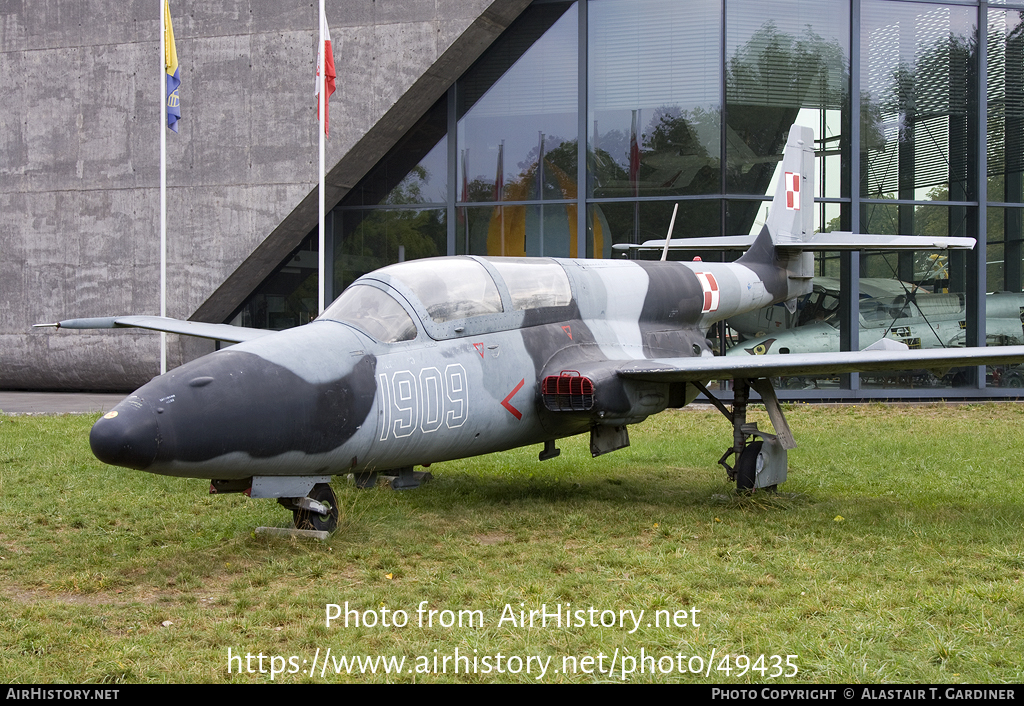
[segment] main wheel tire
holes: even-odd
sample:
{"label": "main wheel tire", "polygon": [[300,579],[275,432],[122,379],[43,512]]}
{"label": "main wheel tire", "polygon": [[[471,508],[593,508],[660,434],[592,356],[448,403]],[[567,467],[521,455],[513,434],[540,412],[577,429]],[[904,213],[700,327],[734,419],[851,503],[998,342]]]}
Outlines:
{"label": "main wheel tire", "polygon": [[748,444],[741,453],[737,462],[736,469],[736,483],[738,492],[746,494],[753,492],[755,486],[757,473],[757,465],[761,450],[764,442],[759,440]]}
{"label": "main wheel tire", "polygon": [[307,497],[320,503],[328,508],[328,513],[323,515],[302,509],[293,510],[293,520],[295,528],[300,529],[334,532],[337,527],[339,515],[336,496],[330,485],[321,483],[314,486]]}

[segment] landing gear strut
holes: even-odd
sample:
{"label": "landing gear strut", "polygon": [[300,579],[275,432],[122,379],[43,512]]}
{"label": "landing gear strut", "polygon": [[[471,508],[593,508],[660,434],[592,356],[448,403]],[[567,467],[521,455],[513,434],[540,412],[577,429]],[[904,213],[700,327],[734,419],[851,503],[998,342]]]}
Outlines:
{"label": "landing gear strut", "polygon": [[[772,491],[786,479],[788,461],[787,451],[796,445],[770,381],[764,378],[752,380],[740,378],[734,380],[733,409],[729,410],[700,383],[694,384],[733,425],[733,444],[717,462],[725,469],[730,480],[735,481],[739,492],[751,492],[757,489]],[[746,412],[751,386],[761,396],[775,430],[774,434],[759,430],[756,423],[746,423]],[[729,465],[728,460],[734,454],[736,458],[735,466]]]}

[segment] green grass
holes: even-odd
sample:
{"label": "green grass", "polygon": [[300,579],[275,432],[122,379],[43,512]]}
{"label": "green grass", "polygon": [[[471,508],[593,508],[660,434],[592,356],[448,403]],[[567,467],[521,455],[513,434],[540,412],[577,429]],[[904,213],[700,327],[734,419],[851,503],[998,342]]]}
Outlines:
{"label": "green grass", "polygon": [[[341,529],[326,542],[264,537],[252,533],[256,525],[289,526],[290,514],[271,501],[208,495],[204,481],[174,479],[105,466],[88,449],[88,429],[96,416],[0,416],[0,674],[4,682],[270,682],[270,673],[228,673],[228,654],[294,657],[305,673],[276,675],[274,681],[536,681],[536,661],[526,674],[526,656],[552,657],[542,682],[622,681],[622,657],[639,658],[642,650],[673,672],[627,675],[628,682],[1012,682],[1024,681],[1024,405],[790,407],[787,414],[799,445],[790,455],[789,479],[775,496],[737,497],[716,463],[731,435],[727,423],[714,411],[667,412],[631,429],[632,447],[597,459],[589,458],[586,437],[560,441],[562,456],[538,463],[540,446],[431,467],[436,480],[414,492],[360,491],[337,479]],[[516,611],[570,603],[572,609],[646,611],[640,628],[498,624],[506,604]],[[407,668],[427,673],[337,675],[308,669],[318,651],[335,655],[405,656]],[[325,605],[344,604],[379,616],[382,610],[408,612],[406,627],[325,627]],[[522,673],[434,673],[446,654],[524,658]],[[418,626],[416,609],[481,611],[484,625]],[[618,655],[616,674],[562,672],[562,659]],[[646,626],[654,610],[699,609],[698,626]],[[783,656],[741,676],[734,667],[761,656]],[[715,655],[709,676],[677,672]],[[769,678],[795,654],[795,679]]]}

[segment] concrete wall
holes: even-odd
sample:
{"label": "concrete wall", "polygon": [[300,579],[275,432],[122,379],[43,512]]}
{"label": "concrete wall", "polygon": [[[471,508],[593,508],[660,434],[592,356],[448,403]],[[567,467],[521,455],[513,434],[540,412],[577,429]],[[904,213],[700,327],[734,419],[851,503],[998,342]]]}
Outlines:
{"label": "concrete wall", "polygon": [[[160,1],[86,0],[11,0],[0,7],[0,195],[0,389],[133,389],[159,372],[159,334],[129,331],[75,332],[30,328],[33,323],[88,316],[159,313],[159,165],[160,61],[158,43]],[[180,133],[168,133],[168,316],[188,319],[309,195],[317,180],[317,147],[313,87],[318,3],[289,0],[172,0],[172,18],[182,75]],[[513,17],[527,3],[522,0],[327,0],[339,88],[332,99],[328,165],[338,164],[473,24],[505,5]],[[169,366],[213,349],[212,344],[170,336]]]}

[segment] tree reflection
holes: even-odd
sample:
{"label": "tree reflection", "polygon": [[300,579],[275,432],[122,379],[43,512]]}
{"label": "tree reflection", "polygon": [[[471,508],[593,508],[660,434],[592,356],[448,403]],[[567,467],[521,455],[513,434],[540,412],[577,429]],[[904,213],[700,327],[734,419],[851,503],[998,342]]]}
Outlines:
{"label": "tree reflection", "polygon": [[334,266],[336,291],[340,291],[361,275],[399,260],[399,247],[404,248],[404,259],[408,260],[445,255],[447,250],[447,229],[443,209],[386,208],[411,204],[418,204],[423,201],[422,190],[428,181],[428,171],[419,164],[388,194],[381,209],[344,212],[340,218],[342,236],[336,242]]}

